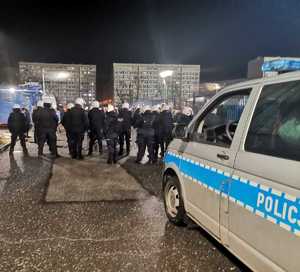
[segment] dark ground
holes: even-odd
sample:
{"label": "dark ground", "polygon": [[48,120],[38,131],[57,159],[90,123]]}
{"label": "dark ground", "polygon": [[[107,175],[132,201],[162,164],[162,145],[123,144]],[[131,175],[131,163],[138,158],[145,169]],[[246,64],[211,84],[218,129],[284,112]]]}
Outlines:
{"label": "dark ground", "polygon": [[45,203],[44,198],[52,168],[52,160],[45,158],[41,160],[36,158],[36,148],[32,143],[30,147],[30,157],[26,158],[19,152],[15,152],[14,158],[10,159],[7,151],[0,154],[0,271],[174,271],[244,271],[246,268],[201,229],[180,228],[169,224],[165,216],[160,194],[160,180],[161,166],[137,165],[130,158],[123,166],[129,173],[135,177],[150,194],[147,200],[129,201],[92,202],[70,203]]}

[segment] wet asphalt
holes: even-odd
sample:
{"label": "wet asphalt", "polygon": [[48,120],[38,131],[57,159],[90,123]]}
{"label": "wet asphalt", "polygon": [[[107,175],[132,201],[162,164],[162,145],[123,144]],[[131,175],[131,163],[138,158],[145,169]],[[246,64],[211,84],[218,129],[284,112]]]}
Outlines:
{"label": "wet asphalt", "polygon": [[14,156],[10,158],[7,151],[0,153],[0,271],[246,271],[247,268],[202,230],[198,228],[175,227],[167,221],[164,210],[160,192],[160,176],[161,166],[136,165],[132,157],[122,165],[150,194],[146,200],[67,203],[48,203],[44,201],[49,179],[51,175],[53,161],[49,158],[38,159],[36,146],[30,143],[29,148],[30,157],[24,157],[18,145]]}

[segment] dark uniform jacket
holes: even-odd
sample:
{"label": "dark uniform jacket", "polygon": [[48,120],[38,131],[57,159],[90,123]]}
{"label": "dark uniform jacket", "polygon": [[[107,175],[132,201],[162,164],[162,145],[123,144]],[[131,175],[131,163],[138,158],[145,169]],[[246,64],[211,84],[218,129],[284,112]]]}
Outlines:
{"label": "dark uniform jacket", "polygon": [[79,106],[75,105],[70,111],[70,132],[75,133],[84,133],[88,128],[89,124],[87,115],[85,111]]}
{"label": "dark uniform jacket", "polygon": [[13,134],[25,133],[27,131],[28,127],[27,123],[26,118],[23,113],[19,110],[16,110],[16,109],[9,115],[8,122],[8,127],[9,131]]}
{"label": "dark uniform jacket", "polygon": [[128,131],[131,127],[132,123],[132,112],[127,109],[121,109],[120,114],[119,112],[118,118],[121,123],[121,128],[122,132]]}
{"label": "dark uniform jacket", "polygon": [[173,121],[172,115],[171,112],[167,111],[162,111],[160,115],[160,122],[159,122],[162,135],[165,135],[172,134],[173,126],[174,126]]}
{"label": "dark uniform jacket", "polygon": [[136,110],[133,115],[132,124],[134,128],[137,128],[137,122],[140,118],[141,114],[140,109],[136,109]]}
{"label": "dark uniform jacket", "polygon": [[188,126],[191,121],[192,121],[193,117],[194,116],[188,116],[184,114],[181,113],[178,117],[177,122],[180,125],[184,126]]}
{"label": "dark uniform jacket", "polygon": [[40,113],[43,108],[42,107],[38,107],[34,110],[33,111],[32,116],[32,120],[36,128],[38,126],[37,119],[38,121],[38,117]]}
{"label": "dark uniform jacket", "polygon": [[70,112],[71,110],[70,109],[66,111],[63,115],[62,121],[61,122],[64,127],[66,131],[70,131],[71,123],[71,112]]}
{"label": "dark uniform jacket", "polygon": [[36,121],[38,125],[39,130],[56,130],[57,128],[58,122],[58,118],[55,111],[56,110],[46,107],[40,110],[38,115]]}
{"label": "dark uniform jacket", "polygon": [[155,136],[158,137],[162,136],[161,135],[161,131],[160,118],[160,113],[158,112],[154,112],[152,113],[153,115],[153,119],[154,117],[153,123],[153,127],[155,132]]}
{"label": "dark uniform jacket", "polygon": [[120,124],[118,121],[118,117],[117,113],[113,112],[109,112],[106,114],[105,125],[105,134],[108,139],[117,138],[120,132]]}
{"label": "dark uniform jacket", "polygon": [[31,128],[32,126],[31,121],[31,117],[30,112],[26,109],[25,108],[23,113],[25,117],[26,121],[27,130]]}
{"label": "dark uniform jacket", "polygon": [[93,131],[98,131],[96,132],[103,131],[105,124],[105,114],[102,110],[95,108],[94,108],[90,110],[88,114],[90,129]]}
{"label": "dark uniform jacket", "polygon": [[154,127],[154,118],[155,116],[150,112],[152,111],[146,111],[144,114],[140,115],[137,119],[136,124],[138,131],[137,130],[138,135],[145,136],[145,137],[150,136],[154,136],[155,132]]}

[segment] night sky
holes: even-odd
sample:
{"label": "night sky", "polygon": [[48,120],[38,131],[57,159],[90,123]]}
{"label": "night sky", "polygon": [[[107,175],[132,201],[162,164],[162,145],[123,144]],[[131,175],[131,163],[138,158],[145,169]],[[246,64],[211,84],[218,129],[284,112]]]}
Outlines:
{"label": "night sky", "polygon": [[104,98],[109,92],[109,88],[112,78],[112,62],[127,62],[201,64],[201,81],[232,79],[246,76],[247,62],[258,56],[300,56],[300,0],[199,0],[191,1],[183,0],[177,1],[137,0],[111,0],[109,1],[94,1],[99,4],[86,4],[91,1],[80,1],[80,4],[69,4],[65,6],[61,3],[50,8],[34,5],[29,1],[23,1],[17,5],[5,6],[1,2],[0,17],[0,66],[17,66],[18,61],[52,62],[97,64],[98,75],[97,79],[98,93]]}

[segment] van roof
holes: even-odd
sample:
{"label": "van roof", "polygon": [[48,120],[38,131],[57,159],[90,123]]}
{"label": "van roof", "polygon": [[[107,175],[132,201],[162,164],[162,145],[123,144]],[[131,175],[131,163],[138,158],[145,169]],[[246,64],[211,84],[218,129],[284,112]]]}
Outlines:
{"label": "van roof", "polygon": [[226,86],[223,90],[234,88],[242,88],[246,86],[259,84],[274,83],[279,82],[282,80],[284,81],[290,79],[299,79],[300,81],[300,71],[292,71],[294,72],[289,72],[282,74],[269,77],[267,77],[256,79],[248,80],[244,81],[234,84]]}

